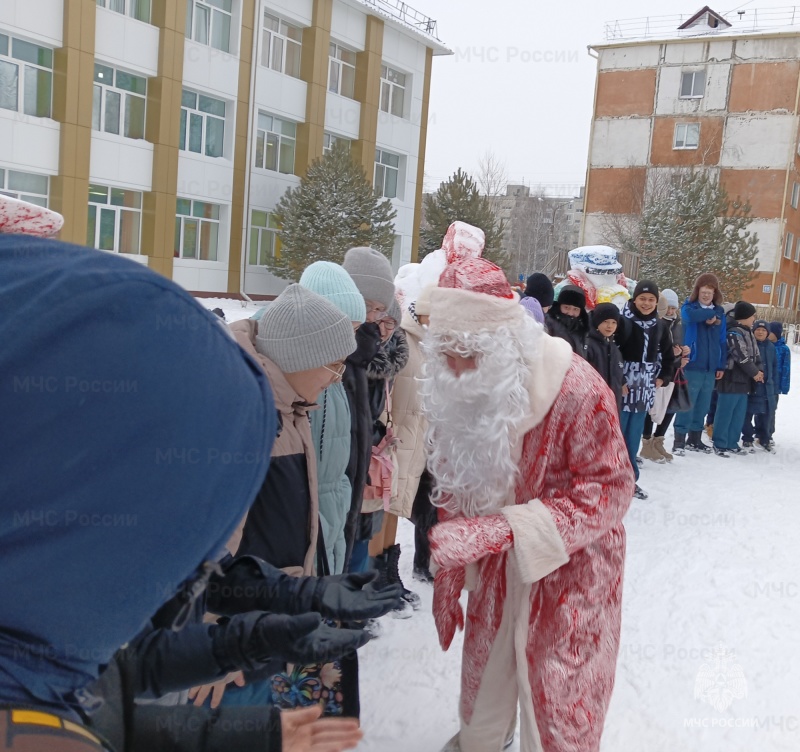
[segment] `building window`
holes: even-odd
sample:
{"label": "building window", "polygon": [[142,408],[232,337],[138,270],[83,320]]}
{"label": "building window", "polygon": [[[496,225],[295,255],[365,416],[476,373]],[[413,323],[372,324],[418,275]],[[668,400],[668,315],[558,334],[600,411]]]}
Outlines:
{"label": "building window", "polygon": [[220,216],[220,205],[187,199],[177,198],[174,252],[174,258],[217,261],[218,251]]}
{"label": "building window", "polygon": [[374,187],[380,196],[387,198],[396,198],[398,194],[400,159],[398,155],[377,149],[375,158]]}
{"label": "building window", "polygon": [[87,245],[101,250],[132,254],[140,254],[140,239],[142,196],[140,192],[119,189],[89,184],[89,195]]}
{"label": "building window", "polygon": [[800,203],[800,183],[794,182],[791,197],[791,206],[796,209]]}
{"label": "building window", "polygon": [[267,260],[280,255],[281,243],[279,232],[280,226],[275,213],[258,210],[252,210],[251,216],[250,249],[249,264],[255,266],[263,266],[267,264]]}
{"label": "building window", "polygon": [[699,144],[700,123],[689,123],[687,124],[676,124],[674,135],[674,149],[696,149]]}
{"label": "building window", "polygon": [[0,33],[0,108],[19,112],[36,117],[51,117],[53,50],[12,37]]}
{"label": "building window", "polygon": [[680,98],[702,98],[704,94],[705,84],[705,71],[694,71],[692,72],[683,72],[681,76],[681,81]]}
{"label": "building window", "polygon": [[0,194],[21,200],[44,207],[48,207],[49,183],[48,176],[9,170],[0,168]]}
{"label": "building window", "polygon": [[784,257],[788,259],[792,259],[792,252],[794,241],[794,236],[792,232],[787,232],[784,249]]}
{"label": "building window", "polygon": [[97,6],[105,8],[123,14],[127,15],[137,20],[149,23],[151,10],[151,0],[96,0]]}
{"label": "building window", "polygon": [[781,282],[778,286],[778,307],[783,308],[785,304],[786,300],[785,301],[786,295],[787,287],[786,283]]}
{"label": "building window", "polygon": [[328,90],[351,99],[355,98],[355,91],[356,53],[341,47],[337,44],[331,42],[329,56],[329,77]]}
{"label": "building window", "polygon": [[381,82],[380,107],[383,111],[399,117],[403,117],[406,86],[406,75],[388,66],[382,66],[381,73]]}
{"label": "building window", "polygon": [[796,291],[796,287],[794,284],[790,289],[790,293],[789,302],[787,308],[792,309],[794,308],[794,304]]}
{"label": "building window", "polygon": [[94,67],[94,78],[92,124],[94,130],[115,134],[134,139],[144,139],[147,79],[96,63]]}
{"label": "building window", "polygon": [[185,34],[187,39],[191,39],[198,43],[226,52],[230,52],[230,44],[232,13],[232,0],[188,0],[187,9]]}
{"label": "building window", "polygon": [[349,139],[329,133],[324,133],[323,138],[323,154],[329,154],[332,150],[335,144],[340,143],[345,144],[349,151],[352,142]]}
{"label": "building window", "polygon": [[226,105],[224,101],[183,89],[180,126],[179,149],[218,158],[224,156],[224,136],[226,109]]}
{"label": "building window", "polygon": [[255,166],[262,169],[276,171],[286,174],[294,174],[294,167],[297,127],[295,123],[259,112],[257,130]]}
{"label": "building window", "polygon": [[302,28],[291,25],[265,12],[263,20],[261,65],[300,79],[300,72],[302,41]]}

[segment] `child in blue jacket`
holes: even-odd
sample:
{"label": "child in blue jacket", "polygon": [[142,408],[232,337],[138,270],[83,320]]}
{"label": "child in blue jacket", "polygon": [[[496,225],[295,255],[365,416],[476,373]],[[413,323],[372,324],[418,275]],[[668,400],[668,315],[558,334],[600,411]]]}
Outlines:
{"label": "child in blue jacket", "polygon": [[790,387],[791,365],[791,351],[783,336],[783,324],[779,321],[774,321],[769,324],[769,339],[776,347],[776,361],[777,377],[775,393],[775,403],[771,418],[771,426],[770,436],[774,435],[775,429],[775,416],[780,395],[788,394]]}
{"label": "child in blue jacket", "polygon": [[770,427],[775,404],[777,376],[776,357],[776,347],[769,340],[768,322],[764,320],[755,320],[752,330],[760,355],[764,377],[763,382],[754,382],[747,400],[747,410],[742,430],[742,446],[745,451],[754,452],[754,438],[757,439],[756,445],[767,451],[773,452]]}

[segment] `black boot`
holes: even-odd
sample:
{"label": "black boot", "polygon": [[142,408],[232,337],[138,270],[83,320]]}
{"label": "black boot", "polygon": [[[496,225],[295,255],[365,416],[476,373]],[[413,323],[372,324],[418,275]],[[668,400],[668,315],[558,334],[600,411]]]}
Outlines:
{"label": "black boot", "polygon": [[688,435],[687,448],[693,451],[701,453],[710,454],[712,453],[712,448],[702,442],[702,431],[690,431]]}
{"label": "black boot", "polygon": [[[373,557],[374,569],[378,570],[378,577],[373,586],[377,589],[383,588],[396,582],[390,578],[390,573],[388,565],[388,548],[383,553],[377,556]],[[390,612],[394,618],[409,618],[412,614],[412,606],[404,600],[403,605],[399,608]]]}
{"label": "black boot", "polygon": [[420,607],[421,603],[419,596],[406,588],[401,580],[398,567],[401,550],[400,549],[400,544],[395,544],[385,550],[387,565],[387,576],[391,584],[400,584],[404,591],[402,596],[403,600],[410,604],[416,610]]}
{"label": "black boot", "polygon": [[674,435],[674,439],[672,451],[673,454],[679,456],[684,456],[685,452],[686,442],[686,434],[676,432]]}

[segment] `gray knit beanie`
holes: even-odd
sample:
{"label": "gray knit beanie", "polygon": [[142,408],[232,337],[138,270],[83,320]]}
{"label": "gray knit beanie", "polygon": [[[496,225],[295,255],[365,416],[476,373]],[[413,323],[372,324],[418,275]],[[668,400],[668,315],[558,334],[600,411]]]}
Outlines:
{"label": "gray knit beanie", "polygon": [[395,298],[390,306],[387,311],[387,316],[395,321],[398,326],[401,323],[402,315],[400,307],[398,302]]}
{"label": "gray knit beanie", "polygon": [[355,247],[347,251],[344,258],[343,266],[352,278],[365,300],[373,301],[384,306],[388,312],[395,295],[394,276],[390,262],[385,256],[378,251],[368,247]]}
{"label": "gray knit beanie", "polygon": [[284,290],[268,308],[259,322],[256,343],[257,351],[275,363],[283,373],[293,373],[313,369],[342,360],[355,351],[356,342],[351,321],[339,308],[321,296],[297,284],[292,284]]}

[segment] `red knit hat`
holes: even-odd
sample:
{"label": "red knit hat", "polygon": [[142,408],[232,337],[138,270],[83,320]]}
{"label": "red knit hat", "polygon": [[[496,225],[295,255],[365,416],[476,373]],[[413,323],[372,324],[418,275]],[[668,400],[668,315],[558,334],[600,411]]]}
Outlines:
{"label": "red knit hat", "polygon": [[466,258],[447,266],[440,276],[438,287],[443,288],[460,289],[506,299],[514,300],[515,296],[502,270],[495,264],[483,258]]}

